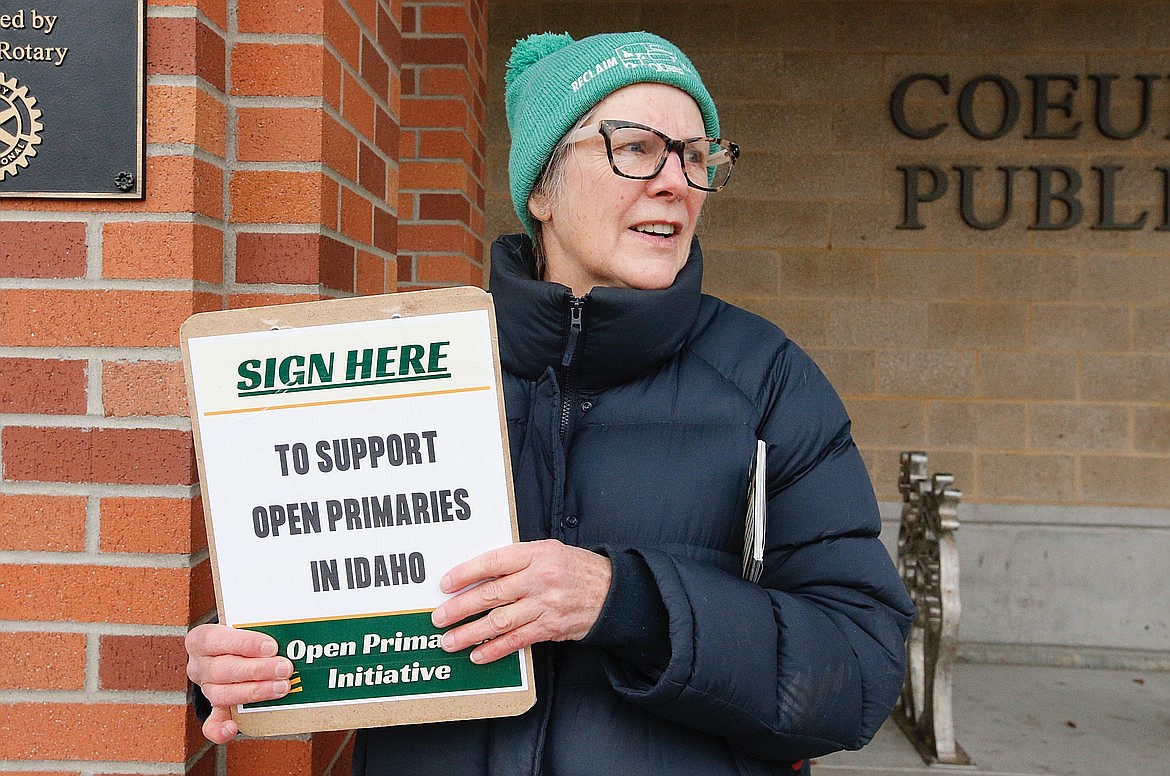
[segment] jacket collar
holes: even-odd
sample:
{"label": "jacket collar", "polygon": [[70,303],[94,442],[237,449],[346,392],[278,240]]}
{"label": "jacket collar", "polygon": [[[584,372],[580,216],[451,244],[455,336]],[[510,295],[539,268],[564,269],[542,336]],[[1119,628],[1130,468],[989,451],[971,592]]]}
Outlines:
{"label": "jacket collar", "polygon": [[[701,294],[702,258],[697,239],[692,240],[689,258],[671,286],[661,290],[642,290],[596,287],[585,297],[583,332],[576,346],[577,384],[586,389],[602,388],[626,382],[658,366],[681,348],[697,316]],[[505,235],[492,244],[490,290],[494,298],[502,365],[507,371],[528,379],[538,379],[549,367],[560,367],[568,338],[571,290],[560,284],[533,279],[534,260],[528,235]]]}

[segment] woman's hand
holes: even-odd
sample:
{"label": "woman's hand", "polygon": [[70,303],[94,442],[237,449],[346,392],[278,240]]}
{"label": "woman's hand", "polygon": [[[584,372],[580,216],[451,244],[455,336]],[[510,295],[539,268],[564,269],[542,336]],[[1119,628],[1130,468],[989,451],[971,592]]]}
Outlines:
{"label": "woman's hand", "polygon": [[470,655],[472,662],[481,664],[496,660],[537,642],[579,640],[589,632],[597,619],[609,589],[612,569],[609,559],[594,552],[566,545],[555,539],[508,545],[486,552],[451,569],[440,581],[440,588],[444,593],[462,592],[442,604],[432,614],[433,625],[442,628],[483,612],[487,615],[452,629],[443,635],[442,644],[445,651],[454,652],[479,644]]}
{"label": "woman's hand", "polygon": [[193,629],[186,635],[185,644],[189,656],[187,672],[191,681],[198,685],[213,707],[212,715],[203,723],[203,734],[216,744],[227,743],[239,733],[238,725],[231,719],[229,708],[234,705],[280,698],[288,693],[293,666],[287,658],[277,656],[277,642],[267,635],[216,624],[204,624]]}

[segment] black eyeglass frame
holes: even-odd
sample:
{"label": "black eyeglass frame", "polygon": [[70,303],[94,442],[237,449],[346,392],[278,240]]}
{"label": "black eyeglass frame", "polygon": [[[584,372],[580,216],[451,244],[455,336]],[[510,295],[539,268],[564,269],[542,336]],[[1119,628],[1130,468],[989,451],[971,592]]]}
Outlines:
{"label": "black eyeglass frame", "polygon": [[[719,138],[712,138],[702,136],[678,140],[672,138],[657,129],[636,122],[621,120],[602,120],[597,123],[597,131],[604,138],[607,155],[612,171],[620,177],[637,180],[650,180],[660,174],[671,154],[678,155],[685,179],[690,187],[709,192],[719,192],[729,181],[740,152],[739,145]],[[666,150],[653,172],[642,176],[628,174],[619,170],[614,160],[611,139],[611,134],[615,129],[634,128],[650,132],[663,140]],[[723,183],[716,187],[698,185],[686,174],[687,166],[683,153],[687,145],[697,141],[702,141],[721,147],[721,153],[726,153],[731,166]],[[578,142],[592,134],[590,126],[585,126],[573,134],[569,141]]]}

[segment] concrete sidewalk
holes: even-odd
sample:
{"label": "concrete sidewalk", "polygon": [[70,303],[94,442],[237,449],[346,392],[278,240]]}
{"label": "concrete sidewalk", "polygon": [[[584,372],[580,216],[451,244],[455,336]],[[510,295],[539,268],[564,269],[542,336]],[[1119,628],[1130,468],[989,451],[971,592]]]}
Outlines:
{"label": "concrete sidewalk", "polygon": [[973,768],[927,767],[896,724],[888,722],[866,749],[819,758],[812,771],[823,776],[919,776],[923,774],[971,774],[977,776],[1170,776],[1170,672],[961,663],[956,666],[954,717],[957,741],[976,764]]}

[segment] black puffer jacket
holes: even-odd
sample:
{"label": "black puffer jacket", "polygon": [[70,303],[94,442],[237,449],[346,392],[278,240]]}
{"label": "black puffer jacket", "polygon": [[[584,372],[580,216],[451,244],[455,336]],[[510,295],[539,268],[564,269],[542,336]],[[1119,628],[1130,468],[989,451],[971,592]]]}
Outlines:
{"label": "black puffer jacket", "polygon": [[[359,731],[354,766],[356,776],[441,774],[445,776],[548,776],[808,773],[807,757],[865,744],[889,713],[903,678],[904,641],[913,610],[878,535],[880,524],[872,489],[839,399],[815,364],[771,323],[699,292],[703,262],[697,246],[672,287],[661,292],[598,288],[580,301],[561,285],[533,280],[529,238],[509,235],[494,244],[491,290],[496,305],[521,539],[553,538],[608,554],[615,573],[600,619],[583,642],[536,645],[537,705],[521,717]],[[740,571],[747,476],[757,437],[768,442],[768,522],[765,570],[760,585],[742,580]]]}

